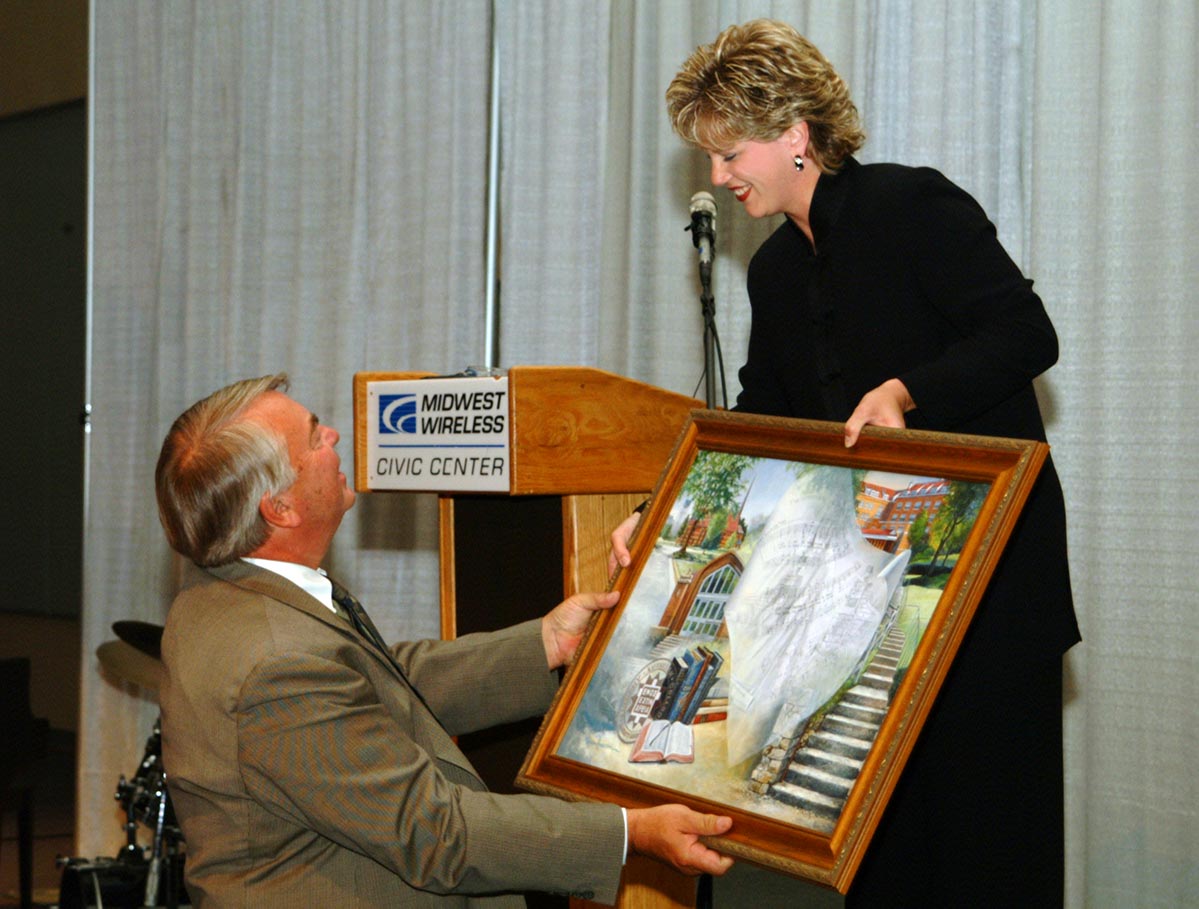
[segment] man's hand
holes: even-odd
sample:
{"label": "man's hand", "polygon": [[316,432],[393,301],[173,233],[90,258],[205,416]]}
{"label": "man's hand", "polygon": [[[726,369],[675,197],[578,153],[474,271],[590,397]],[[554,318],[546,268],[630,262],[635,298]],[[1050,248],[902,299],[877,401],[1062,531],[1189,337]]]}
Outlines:
{"label": "man's hand", "polygon": [[863,427],[868,424],[899,428],[904,428],[906,424],[904,414],[909,411],[915,409],[915,405],[905,385],[898,379],[891,379],[865,394],[844,426],[844,447],[852,447],[856,442]]}
{"label": "man's hand", "polygon": [[581,593],[573,595],[551,610],[542,620],[542,636],[549,668],[554,669],[569,662],[580,642],[593,613],[597,610],[611,608],[618,601],[618,595],[615,591],[606,593]]}
{"label": "man's hand", "polygon": [[732,826],[732,819],[726,816],[699,813],[682,805],[670,804],[647,809],[631,809],[627,810],[629,843],[631,850],[659,860],[690,876],[705,873],[722,876],[732,865],[733,859],[707,847],[700,841],[699,837],[726,833]]}
{"label": "man's hand", "polygon": [[628,547],[628,543],[641,518],[641,512],[634,512],[613,530],[610,538],[611,546],[608,559],[609,579],[614,575],[618,567],[628,567],[631,561],[631,557]]}

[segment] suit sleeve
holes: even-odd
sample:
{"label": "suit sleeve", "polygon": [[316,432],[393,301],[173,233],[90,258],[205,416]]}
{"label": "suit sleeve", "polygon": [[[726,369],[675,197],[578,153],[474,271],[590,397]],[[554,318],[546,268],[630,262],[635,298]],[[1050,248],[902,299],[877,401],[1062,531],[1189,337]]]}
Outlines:
{"label": "suit sleeve", "polygon": [[624,832],[620,810],[615,805],[565,802],[551,797],[482,793],[465,784],[461,768],[438,758],[414,739],[414,731],[393,705],[383,705],[369,677],[343,662],[306,652],[279,653],[260,663],[246,680],[236,710],[239,762],[247,793],[273,815],[313,830],[342,847],[371,857],[413,887],[437,893],[487,893],[515,890],[560,891],[613,902],[619,881]]}
{"label": "suit sleeve", "polygon": [[548,709],[558,685],[558,672],[549,670],[541,635],[541,621],[537,619],[495,632],[470,634],[450,641],[427,641],[397,644],[391,649],[413,683],[451,734],[458,735],[543,714]]}
{"label": "suit sleeve", "polygon": [[959,339],[933,358],[899,375],[930,425],[955,425],[992,408],[1015,395],[1057,361],[1058,339],[1040,298],[998,241],[995,230],[976,200],[934,170],[922,168],[897,206],[896,228],[923,297],[955,330]]}

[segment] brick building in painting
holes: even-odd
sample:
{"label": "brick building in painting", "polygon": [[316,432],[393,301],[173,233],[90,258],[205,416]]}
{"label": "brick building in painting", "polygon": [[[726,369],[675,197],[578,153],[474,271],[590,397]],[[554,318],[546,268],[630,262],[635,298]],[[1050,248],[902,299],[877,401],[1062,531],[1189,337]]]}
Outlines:
{"label": "brick building in painting", "polygon": [[949,492],[949,481],[938,479],[911,484],[900,491],[875,483],[864,483],[857,497],[857,518],[864,537],[873,545],[889,553],[898,553],[911,547],[907,532],[921,513],[926,514],[930,527]]}

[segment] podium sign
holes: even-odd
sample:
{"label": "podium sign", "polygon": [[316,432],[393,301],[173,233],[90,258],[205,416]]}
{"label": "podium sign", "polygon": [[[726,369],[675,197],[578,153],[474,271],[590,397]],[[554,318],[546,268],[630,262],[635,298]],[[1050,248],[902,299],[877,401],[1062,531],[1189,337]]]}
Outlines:
{"label": "podium sign", "polygon": [[509,492],[511,468],[509,395],[508,377],[461,377],[373,381],[366,383],[366,483],[369,490],[404,491]]}

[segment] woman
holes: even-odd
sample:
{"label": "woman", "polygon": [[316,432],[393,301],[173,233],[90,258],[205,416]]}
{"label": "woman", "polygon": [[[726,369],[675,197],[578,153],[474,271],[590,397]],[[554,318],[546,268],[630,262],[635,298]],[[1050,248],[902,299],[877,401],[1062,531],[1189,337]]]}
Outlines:
{"label": "woman", "polygon": [[[844,82],[815,47],[784,23],[758,20],[729,28],[687,60],[666,93],[675,132],[710,157],[712,183],[727,188],[753,217],[786,216],[749,263],[748,284],[753,320],[737,409],[765,414],[845,422],[845,444],[851,447],[866,424],[1038,439],[1046,438],[1031,380],[1057,360],[1057,337],[1037,295],[996,239],[995,230],[973,198],[935,171],[888,164],[861,165],[853,157],[865,138]],[[1069,584],[1063,500],[1053,465],[1047,462],[917,742],[849,893],[847,906],[1056,905],[1063,900],[1061,655],[1079,639]],[[614,552],[625,565],[630,520],[614,533]]]}

